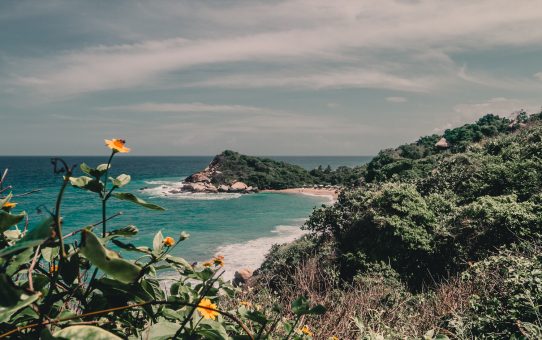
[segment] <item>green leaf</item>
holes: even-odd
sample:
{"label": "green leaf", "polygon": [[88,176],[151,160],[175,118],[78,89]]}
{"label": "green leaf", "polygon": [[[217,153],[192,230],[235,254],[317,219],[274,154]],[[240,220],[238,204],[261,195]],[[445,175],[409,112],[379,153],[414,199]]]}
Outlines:
{"label": "green leaf", "polygon": [[130,243],[124,243],[116,239],[112,239],[112,243],[123,249],[130,251],[138,252],[150,255],[152,252],[150,248],[149,247],[139,246],[135,246],[134,244]]}
{"label": "green leaf", "polygon": [[96,169],[92,168],[85,163],[80,164],[80,169],[85,173],[91,176],[98,178],[102,176],[106,171],[108,169],[108,165],[106,164],[102,164],[98,165]]}
{"label": "green leaf", "polygon": [[247,311],[245,315],[246,318],[250,320],[258,323],[262,325],[265,325],[268,321],[268,320],[264,314],[260,312],[256,311]]}
{"label": "green leaf", "polygon": [[162,233],[160,229],[155,235],[153,239],[153,251],[157,254],[159,254],[163,248],[164,244],[163,243],[164,238]]}
{"label": "green leaf", "polygon": [[300,296],[295,300],[291,303],[291,309],[293,313],[299,316],[300,315],[306,314],[309,310],[309,303],[308,299],[304,296]]}
{"label": "green leaf", "polygon": [[111,231],[108,236],[132,236],[137,234],[138,233],[138,229],[136,226],[132,225],[129,225],[125,227],[124,228]]}
{"label": "green leaf", "polygon": [[26,214],[27,213],[15,214],[11,214],[5,211],[0,209],[0,233],[3,232],[13,225],[15,225],[25,218]]}
{"label": "green leaf", "polygon": [[180,325],[172,322],[167,322],[163,321],[158,323],[153,324],[149,329],[148,338],[153,340],[170,339],[172,338],[180,327]]}
{"label": "green leaf", "polygon": [[45,242],[51,235],[51,228],[53,224],[53,217],[49,217],[42,221],[39,225],[28,232],[18,241],[13,245],[4,249],[0,250],[0,258],[5,256],[24,249],[37,246]]}
{"label": "green leaf", "polygon": [[131,178],[131,176],[126,174],[121,174],[115,179],[116,178],[109,177],[109,179],[113,184],[115,186],[119,188],[120,188],[126,185],[130,182]]}
{"label": "green leaf", "polygon": [[24,251],[12,257],[11,261],[9,265],[6,270],[6,273],[11,276],[12,275],[18,272],[21,265],[30,263],[34,255],[34,250],[35,249],[29,248]]}
{"label": "green leaf", "polygon": [[136,281],[140,274],[141,268],[131,262],[121,258],[116,252],[106,249],[95,235],[90,231],[86,229],[82,231],[80,253],[94,265],[111,277],[123,283],[131,283]]}
{"label": "green leaf", "polygon": [[54,258],[55,258],[58,256],[59,252],[59,247],[47,247],[42,249],[41,248],[41,253],[44,259],[48,262],[53,262]]}
{"label": "green leaf", "polygon": [[36,294],[30,295],[23,294],[18,298],[20,299],[18,303],[11,307],[0,307],[0,323],[8,322],[11,316],[17,311],[23,308],[28,306],[40,298],[42,294],[37,292]]}
{"label": "green leaf", "polygon": [[204,320],[200,323],[200,327],[196,332],[201,335],[203,335],[205,339],[212,339],[221,340],[230,338],[222,324],[216,321],[212,320]]}
{"label": "green leaf", "polygon": [[82,189],[94,192],[99,193],[103,191],[103,184],[99,181],[93,178],[86,176],[83,176],[79,177],[70,177],[69,180],[72,186]]}
{"label": "green leaf", "polygon": [[0,276],[0,307],[10,307],[14,305],[19,301],[20,297],[24,292],[23,290],[16,286],[7,274],[3,273]]}
{"label": "green leaf", "polygon": [[54,337],[58,337],[73,340],[123,340],[114,334],[95,326],[77,325],[67,327],[54,333]]}
{"label": "green leaf", "polygon": [[306,312],[306,314],[318,315],[322,315],[326,313],[327,309],[323,306],[321,305],[317,305],[315,306]]}
{"label": "green leaf", "polygon": [[153,210],[159,210],[164,211],[165,209],[157,205],[151,203],[147,203],[147,202],[141,199],[130,193],[113,193],[112,195],[116,198],[120,200],[123,200],[131,202]]}
{"label": "green leaf", "polygon": [[192,268],[192,266],[189,262],[184,259],[180,257],[170,256],[172,255],[166,255],[164,258],[165,261],[169,263],[173,263],[174,264],[179,265],[186,268]]}

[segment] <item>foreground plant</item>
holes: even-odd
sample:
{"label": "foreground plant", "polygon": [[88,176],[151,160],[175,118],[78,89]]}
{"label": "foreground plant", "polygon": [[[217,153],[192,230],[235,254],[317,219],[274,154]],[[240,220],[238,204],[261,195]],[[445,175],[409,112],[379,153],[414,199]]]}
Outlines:
{"label": "foreground plant", "polygon": [[[227,310],[221,309],[221,299],[235,299],[238,289],[222,279],[224,258],[219,256],[202,265],[194,264],[171,254],[189,235],[184,232],[177,236],[164,236],[160,230],[156,233],[151,246],[135,245],[128,240],[139,232],[136,226],[130,225],[109,229],[108,222],[120,214],[107,215],[107,208],[110,198],[127,201],[151,210],[160,211],[162,207],[145,201],[131,193],[117,191],[130,183],[131,177],[126,174],[108,177],[115,154],[129,152],[123,139],[106,140],[106,145],[112,150],[108,162],[93,168],[84,163],[79,166],[84,176],[74,177],[74,168],[61,159],[52,159],[56,174],[63,174],[63,181],[53,209],[43,220],[30,227],[19,228],[19,224],[28,218],[24,211],[17,213],[18,206],[12,201],[12,193],[0,198],[0,338],[87,339],[91,338],[110,339],[130,338],[161,339],[177,338],[182,339],[272,339],[278,334],[288,333],[288,338],[310,338],[315,331],[297,327],[305,316],[325,313],[325,307],[311,306],[307,299],[301,298],[291,306],[296,317],[292,322],[285,319],[279,306],[267,311],[257,311],[250,303],[240,304],[238,308]],[[66,235],[63,231],[62,203],[69,184],[74,187],[96,194],[101,202],[101,221],[78,228]],[[112,248],[135,255],[136,260],[124,258]],[[1,188],[6,176],[0,180],[0,194],[6,190]],[[96,233],[94,229],[100,226],[101,232]]]}

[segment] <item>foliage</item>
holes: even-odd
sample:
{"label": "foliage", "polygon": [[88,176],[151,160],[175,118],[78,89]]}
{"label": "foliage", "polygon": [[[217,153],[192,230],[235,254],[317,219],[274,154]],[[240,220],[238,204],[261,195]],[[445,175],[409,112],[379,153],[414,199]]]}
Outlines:
{"label": "foliage", "polygon": [[[355,300],[357,304],[364,304],[375,313],[360,311],[355,323],[358,333],[332,316],[350,307],[346,302],[326,316],[320,323],[340,323],[345,335],[366,338],[434,338],[446,335],[456,338],[541,338],[542,326],[540,322],[541,288],[542,187],[542,112],[528,117],[520,111],[512,121],[489,114],[475,123],[445,131],[444,136],[451,145],[447,150],[434,147],[441,136],[436,135],[420,138],[417,142],[382,151],[368,164],[365,179],[357,188],[342,191],[334,205],[316,209],[306,224],[312,245],[300,242],[295,245],[276,247],[267,258],[265,266],[267,278],[286,270],[284,265],[290,261],[295,264],[312,259],[305,254],[317,254],[316,259],[324,267],[305,279],[309,282],[321,281],[327,268],[339,269],[340,280],[333,284],[330,293],[320,299]],[[360,301],[352,296],[352,285],[362,285],[364,291],[379,296],[374,302]],[[271,287],[283,294],[304,285],[298,274],[293,281],[282,281],[283,286]],[[405,284],[406,294],[397,296],[388,304],[381,293],[387,289],[398,293],[397,284]],[[327,249],[319,258],[318,248]],[[517,252],[520,246],[530,252]]]}
{"label": "foliage", "polygon": [[342,166],[333,171],[329,165],[325,170],[321,166],[309,172],[300,166],[267,158],[244,155],[238,153],[230,150],[226,150],[215,157],[208,167],[214,169],[211,180],[214,185],[231,184],[236,181],[240,181],[246,183],[247,185],[261,189],[281,189],[307,186],[316,184],[321,185],[342,185],[349,186],[360,183],[365,173],[365,167],[361,166],[353,168]]}
{"label": "foliage", "polygon": [[[112,161],[116,153],[130,151],[124,145],[124,140],[109,141],[112,152],[108,162],[93,168],[84,163],[79,166],[84,176],[74,177],[74,168],[60,159],[53,159],[56,173],[63,173],[63,181],[54,207],[43,220],[22,229],[17,225],[28,216],[24,213],[13,213],[19,208],[11,202],[12,194],[0,198],[0,337],[20,338],[69,339],[169,339],[173,338],[192,339],[275,339],[277,334],[287,334],[290,339],[311,338],[312,332],[298,330],[310,316],[323,314],[326,310],[323,306],[311,303],[306,297],[300,296],[290,306],[289,319],[284,316],[283,308],[278,306],[261,311],[239,304],[227,310],[223,308],[225,299],[235,299],[240,290],[221,279],[223,258],[219,257],[203,264],[191,264],[184,259],[172,255],[172,250],[189,237],[184,232],[176,237],[164,236],[161,231],[157,232],[151,245],[135,245],[129,241],[139,231],[134,225],[110,227],[108,221],[116,216],[107,216],[107,207],[111,198],[126,201],[157,212],[165,209],[127,192],[117,192],[132,179],[129,175],[108,176],[112,169]],[[101,202],[102,220],[98,223],[88,225],[68,234],[63,234],[61,209],[65,193],[69,185],[98,196]],[[112,248],[128,253],[134,253],[136,259],[125,258]],[[174,278],[167,288],[164,283],[164,274]],[[101,233],[96,227],[101,225]]]}
{"label": "foliage", "polygon": [[469,300],[469,307],[463,315],[457,315],[449,323],[449,327],[453,329],[460,325],[469,337],[481,337],[489,339],[516,338],[540,338],[542,331],[541,312],[540,307],[542,303],[542,264],[539,256],[535,256],[506,251],[502,251],[475,264],[463,274],[463,280],[479,287],[477,293],[472,295]]}

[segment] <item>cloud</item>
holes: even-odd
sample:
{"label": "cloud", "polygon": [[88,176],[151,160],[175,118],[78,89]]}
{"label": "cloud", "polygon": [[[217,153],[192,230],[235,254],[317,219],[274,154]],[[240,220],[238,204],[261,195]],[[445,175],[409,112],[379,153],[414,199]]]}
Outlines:
{"label": "cloud", "polygon": [[[186,84],[182,77],[170,77],[171,72],[182,72],[218,64],[226,74],[223,80],[212,78],[187,82],[201,86],[246,87],[273,87],[282,86],[314,89],[325,88],[361,87],[407,91],[426,91],[436,84],[428,84],[425,78],[459,77],[451,69],[455,68],[449,54],[465,50],[480,51],[502,46],[516,47],[542,43],[542,30],[532,30],[541,20],[542,6],[538,1],[511,2],[506,0],[433,2],[429,1],[404,2],[388,1],[319,1],[297,0],[254,4],[238,2],[223,6],[213,7],[202,4],[145,4],[141,9],[154,14],[148,19],[171,24],[184,18],[193,28],[184,23],[182,36],[171,38],[172,26],[168,38],[153,37],[147,40],[60,52],[50,58],[11,60],[9,74],[12,82],[47,96],[65,96],[106,90],[148,86],[163,86],[169,82],[181,86]],[[270,74],[279,74],[286,69],[304,69],[293,77],[266,76],[261,70],[271,70]],[[245,74],[242,65],[252,63],[256,65],[252,74]],[[165,32],[155,32],[158,37]]]}
{"label": "cloud", "polygon": [[404,97],[394,96],[390,97],[388,97],[387,96],[386,101],[394,103],[403,103],[407,101],[408,100]]}
{"label": "cloud", "polygon": [[239,105],[220,105],[200,103],[199,102],[191,103],[162,103],[148,102],[144,103],[131,105],[123,105],[103,107],[97,108],[102,111],[112,111],[153,112],[176,112],[181,113],[186,112],[190,113],[199,112],[207,112],[218,113],[222,112],[229,113],[227,112],[240,113],[257,113],[270,112],[271,110],[258,107]]}
{"label": "cloud", "polygon": [[538,79],[541,80],[542,80],[542,72],[537,72],[539,73],[535,73],[533,76]]}
{"label": "cloud", "polygon": [[289,74],[283,73],[224,76],[219,78],[212,78],[202,81],[185,84],[188,87],[212,87],[235,88],[255,88],[274,87],[281,88],[283,87],[305,89],[348,88],[367,88],[386,89],[410,92],[426,92],[438,82],[428,77],[415,77],[411,78],[398,76],[384,72],[366,69],[347,69],[343,70],[327,71],[320,72],[316,71],[310,74]]}

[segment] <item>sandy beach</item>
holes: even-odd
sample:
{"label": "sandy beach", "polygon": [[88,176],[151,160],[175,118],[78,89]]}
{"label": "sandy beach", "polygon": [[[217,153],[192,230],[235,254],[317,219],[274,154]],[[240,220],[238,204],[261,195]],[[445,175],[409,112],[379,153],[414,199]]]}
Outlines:
{"label": "sandy beach", "polygon": [[288,188],[290,189],[272,190],[262,190],[262,192],[286,193],[289,194],[299,194],[313,196],[324,196],[330,198],[334,203],[338,198],[339,190],[330,188]]}

